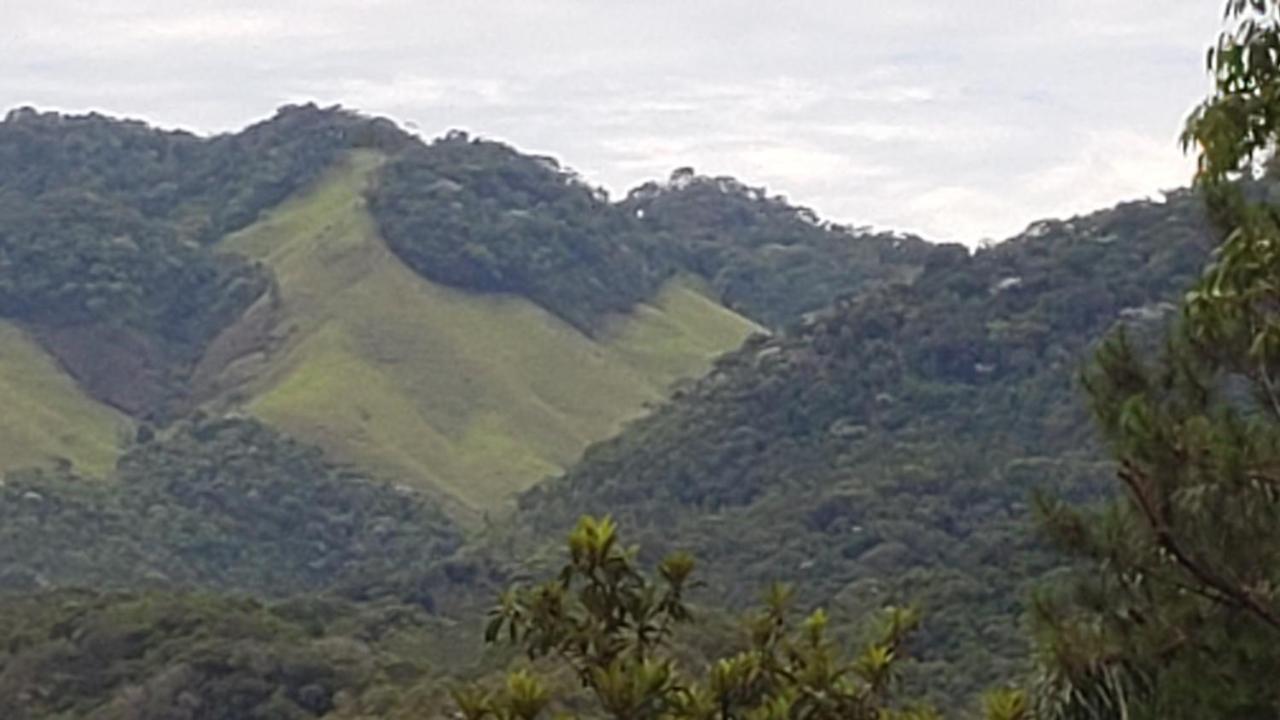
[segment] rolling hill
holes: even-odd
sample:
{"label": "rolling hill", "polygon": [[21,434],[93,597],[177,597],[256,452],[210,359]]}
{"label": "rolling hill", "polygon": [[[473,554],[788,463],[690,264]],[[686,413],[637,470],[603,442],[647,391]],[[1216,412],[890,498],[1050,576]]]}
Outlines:
{"label": "rolling hill", "polygon": [[[472,510],[490,509],[545,476],[566,468],[590,442],[609,436],[663,396],[673,381],[702,374],[715,356],[734,347],[759,327],[710,301],[690,279],[670,279],[653,299],[613,318],[598,336],[590,337],[522,297],[470,293],[431,282],[411,271],[383,244],[365,207],[364,188],[383,158],[367,150],[350,156],[311,188],[268,214],[262,221],[222,241],[219,249],[262,261],[273,272],[278,287],[261,312],[272,317],[261,344],[247,343],[248,354],[224,359],[221,370],[201,369],[216,403],[243,409],[275,426],[329,450],[334,457],[403,482],[443,490]],[[213,346],[214,352],[260,321],[251,309],[243,324],[234,325]]]}

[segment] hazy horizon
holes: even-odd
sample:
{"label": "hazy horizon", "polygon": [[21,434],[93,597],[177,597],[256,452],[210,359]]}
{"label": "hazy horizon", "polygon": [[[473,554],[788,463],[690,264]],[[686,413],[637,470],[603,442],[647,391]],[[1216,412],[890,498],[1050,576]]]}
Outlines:
{"label": "hazy horizon", "polygon": [[313,101],[384,115],[431,138],[454,127],[555,157],[615,195],[682,165],[764,186],[837,222],[919,233],[932,240],[975,243],[1010,236],[1037,219],[1080,213],[1186,184],[1193,165],[1176,146],[1180,120],[1208,88],[1202,60],[1220,9],[1215,2],[1141,0],[1120,4],[1089,0],[1008,11],[1008,2],[964,0],[938,8],[923,0],[866,8],[828,1],[786,5],[658,2],[637,6],[557,0],[452,4],[401,2],[201,3],[127,0],[103,8],[87,2],[8,2],[0,50],[0,104],[75,112],[98,111],[201,132],[232,130],[269,115],[281,104]]}

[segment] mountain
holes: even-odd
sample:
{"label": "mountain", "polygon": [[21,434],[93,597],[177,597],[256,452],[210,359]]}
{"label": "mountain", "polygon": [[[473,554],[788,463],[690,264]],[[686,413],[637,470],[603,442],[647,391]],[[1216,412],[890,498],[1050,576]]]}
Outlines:
{"label": "mountain", "polygon": [[[1024,667],[1027,649],[1018,625],[1029,587],[1061,564],[1036,538],[1030,500],[1035,489],[1079,500],[1099,498],[1110,470],[1094,437],[1075,377],[1096,342],[1115,326],[1157,340],[1214,241],[1200,199],[1188,192],[1031,227],[1024,234],[981,251],[833,224],[759,187],[683,169],[614,201],[553,160],[457,132],[426,143],[385,121],[337,108],[294,106],[240,132],[205,138],[102,117],[14,111],[0,125],[0,400],[0,648],[0,711],[19,696],[32,716],[159,717],[184,702],[292,717],[416,714],[441,702],[440,673],[488,673],[506,660],[458,650],[498,586],[537,572],[581,513],[613,514],[650,559],[684,548],[699,557],[703,607],[743,607],[772,579],[795,583],[802,603],[854,618],[887,602],[923,604],[926,620],[909,682],[952,704]],[[732,631],[719,627],[710,644],[732,645]]]}
{"label": "mountain", "polygon": [[[684,170],[615,202],[552,160],[456,132],[426,144],[384,120],[311,105],[290,107],[240,132],[205,138],[100,116],[11,111],[0,127],[0,320],[7,335],[0,370],[11,410],[0,424],[0,468],[8,472],[0,513],[9,518],[4,588],[25,590],[83,584],[119,588],[177,586],[268,595],[395,586],[377,568],[411,573],[447,557],[481,518],[505,516],[516,493],[573,465],[587,445],[614,435],[710,368],[713,358],[752,337],[776,331],[841,293],[911,281],[933,247],[918,238],[858,231],[825,223],[761,189]],[[263,498],[294,507],[293,516],[260,516],[253,503]],[[282,542],[304,530],[311,541],[255,555],[254,542]],[[432,586],[405,595],[426,606],[436,602]],[[401,514],[389,511],[398,497],[411,498]],[[798,298],[779,308],[770,298]]]}
{"label": "mountain", "polygon": [[711,177],[697,174],[690,168],[676,169],[665,183],[649,182],[630,191],[620,206],[674,250],[680,263],[705,279],[725,305],[767,326],[782,329],[808,314],[826,308],[835,298],[863,292],[878,286],[909,283],[917,276],[933,246],[917,236],[842,226],[821,220],[812,210],[789,203],[786,198],[728,177]]}
{"label": "mountain", "polygon": [[[0,361],[40,366],[63,382],[62,395],[48,392],[49,414],[74,403],[75,440],[31,445],[25,427],[0,428],[0,467],[12,469],[55,456],[99,473],[111,466],[112,449],[136,422],[163,427],[194,410],[249,413],[372,474],[429,491],[459,517],[474,519],[544,476],[565,469],[588,443],[605,437],[664,397],[672,382],[701,374],[714,356],[737,345],[760,326],[723,308],[699,278],[669,262],[638,292],[579,316],[535,284],[469,287],[464,269],[436,262],[465,241],[440,230],[438,186],[400,175],[397,167],[466,168],[473,203],[496,216],[533,218],[534,228],[498,228],[488,241],[541,257],[550,248],[581,254],[575,266],[609,277],[602,294],[618,294],[621,267],[649,237],[619,208],[557,168],[496,143],[450,137],[428,146],[386,122],[339,110],[300,105],[236,134],[202,138],[97,116],[71,117],[20,109],[0,124],[0,289],[0,314],[39,347]],[[587,227],[598,216],[628,229],[618,236],[564,232],[562,227]],[[572,196],[562,208],[529,192]],[[553,277],[557,270],[528,264],[529,276]],[[490,181],[520,175],[525,189]],[[430,252],[404,249],[414,242],[430,242]]]}
{"label": "mountain", "polygon": [[135,417],[164,422],[189,409],[189,374],[211,338],[242,314],[272,284],[269,275],[243,258],[215,253],[210,246],[224,234],[251,223],[258,214],[309,184],[351,146],[394,148],[410,139],[384,122],[307,106],[283,109],[276,117],[237,134],[203,138],[95,115],[65,116],[26,109],[12,111],[0,125],[0,317],[21,324],[93,396]]}
{"label": "mountain", "polygon": [[[470,294],[424,279],[407,266],[381,241],[362,195],[366,184],[385,158],[367,151],[348,158],[305,193],[268,214],[262,221],[225,239],[217,249],[260,261],[278,281],[273,296],[218,338],[197,374],[206,392],[328,450],[335,456],[388,477],[444,491],[474,511],[497,507],[503,499],[571,463],[589,442],[605,438],[647,405],[659,401],[672,381],[702,373],[716,354],[739,343],[757,327],[706,298],[692,282],[674,277],[591,337],[521,296]],[[257,330],[266,332],[259,343],[247,337]]]}
{"label": "mountain", "polygon": [[71,402],[94,411],[75,413],[75,442],[28,444],[20,430],[0,428],[0,469],[56,458],[100,473],[111,465],[109,433],[127,437],[135,424],[166,426],[196,410],[247,413],[381,477],[428,490],[467,523],[509,501],[514,493],[568,467],[588,444],[606,438],[665,398],[673,383],[703,375],[713,358],[766,328],[777,331],[840,295],[911,280],[931,246],[919,238],[861,231],[826,223],[762,189],[682,170],[615,203],[553,160],[456,132],[426,144],[385,120],[309,105],[282,108],[276,116],[239,132],[206,138],[103,117],[13,110],[0,128],[0,315],[75,382],[49,410]]}
{"label": "mountain", "polygon": [[686,168],[675,171],[667,183],[646,183],[615,204],[551,158],[525,156],[505,146],[454,132],[425,147],[401,153],[387,165],[370,197],[371,209],[391,249],[423,275],[438,282],[478,292],[505,292],[527,297],[590,335],[609,314],[624,312],[654,296],[665,281],[682,272],[701,276],[718,301],[771,328],[779,329],[837,297],[875,284],[909,281],[930,246],[918,237],[865,231],[824,222],[811,211],[730,178],[701,176]]}

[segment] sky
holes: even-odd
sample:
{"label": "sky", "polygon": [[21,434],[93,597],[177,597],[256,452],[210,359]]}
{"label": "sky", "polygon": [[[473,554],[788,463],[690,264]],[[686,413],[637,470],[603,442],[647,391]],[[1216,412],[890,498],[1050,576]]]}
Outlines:
{"label": "sky", "polygon": [[337,0],[188,2],[181,0],[0,0],[0,108],[23,106],[78,112],[94,110],[202,132],[232,131],[294,101],[336,104],[391,118],[430,139],[453,127],[557,158],[615,196],[681,166],[761,185],[836,222],[919,233],[929,239],[974,245],[1014,235],[1035,220],[1078,214],[1187,184],[1193,166],[1176,142],[1185,115],[1208,90],[1203,55],[1217,32],[1222,0],[597,0]]}

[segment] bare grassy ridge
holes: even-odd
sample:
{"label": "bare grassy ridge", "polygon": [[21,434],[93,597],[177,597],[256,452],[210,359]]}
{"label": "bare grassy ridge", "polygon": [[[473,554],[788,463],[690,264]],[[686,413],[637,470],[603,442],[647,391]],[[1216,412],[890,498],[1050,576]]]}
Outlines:
{"label": "bare grassy ridge", "polygon": [[279,285],[278,312],[269,349],[228,364],[244,382],[223,392],[223,404],[240,407],[298,438],[318,444],[339,459],[404,482],[444,491],[475,511],[488,509],[573,462],[588,444],[609,436],[664,395],[672,382],[704,373],[713,357],[740,344],[758,326],[710,301],[690,280],[672,280],[652,302],[613,320],[599,339],[592,339],[524,298],[463,292],[426,281],[398,260],[379,238],[361,193],[383,158],[377,153],[359,150],[333,169],[313,189],[285,203],[258,223],[224,240],[222,248],[263,261],[275,272]]}

